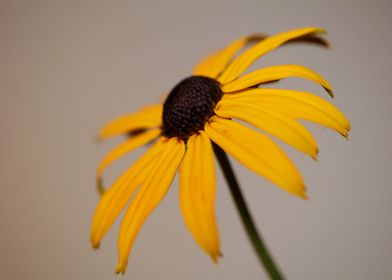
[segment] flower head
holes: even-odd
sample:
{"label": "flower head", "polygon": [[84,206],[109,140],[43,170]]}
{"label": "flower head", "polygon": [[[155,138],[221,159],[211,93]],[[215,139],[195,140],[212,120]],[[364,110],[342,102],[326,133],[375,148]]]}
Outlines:
{"label": "flower head", "polygon": [[[119,260],[116,272],[124,274],[132,246],[137,234],[144,222],[166,193],[178,169],[180,182],[180,204],[185,221],[196,242],[217,262],[220,255],[219,238],[214,208],[216,183],[212,142],[250,169],[292,194],[306,198],[305,184],[300,173],[293,163],[271,138],[275,137],[316,160],[318,152],[317,142],[312,135],[298,120],[307,120],[336,131],[346,138],[351,126],[344,115],[332,104],[310,93],[293,90],[266,88],[263,84],[291,77],[300,77],[319,84],[333,97],[332,90],[327,81],[311,69],[297,65],[283,65],[268,67],[244,74],[248,67],[258,58],[284,44],[295,41],[324,42],[318,35],[324,32],[321,28],[307,27],[284,32],[270,37],[254,35],[241,38],[208,57],[195,67],[193,74],[174,87],[163,104],[147,106],[135,113],[118,118],[104,126],[99,135],[101,139],[124,134],[130,137],[107,155],[98,167],[97,176],[99,183],[106,167],[120,157],[143,145],[153,142],[151,148],[133,164],[103,195],[96,209],[91,230],[91,240],[93,247],[98,247],[103,237],[124,208],[127,208],[120,228],[118,240]],[[240,120],[254,127],[245,126],[235,120]],[[251,46],[238,55],[243,48]]]}

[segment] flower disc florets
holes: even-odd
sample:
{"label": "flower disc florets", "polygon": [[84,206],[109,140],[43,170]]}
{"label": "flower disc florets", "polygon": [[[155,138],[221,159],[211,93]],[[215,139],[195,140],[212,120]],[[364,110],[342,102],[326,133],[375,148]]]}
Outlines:
{"label": "flower disc florets", "polygon": [[205,123],[214,115],[214,108],[216,104],[222,97],[222,93],[219,82],[210,78],[202,76],[192,76],[183,80],[178,84],[174,88],[170,93],[164,104],[163,111],[163,123],[162,134],[167,137],[178,137],[186,141],[191,135],[204,128]]}

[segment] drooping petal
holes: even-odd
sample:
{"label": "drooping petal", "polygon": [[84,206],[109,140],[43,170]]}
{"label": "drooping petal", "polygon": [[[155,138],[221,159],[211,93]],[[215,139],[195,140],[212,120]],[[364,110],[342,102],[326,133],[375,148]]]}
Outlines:
{"label": "drooping petal", "polygon": [[249,43],[261,40],[266,37],[262,35],[251,35],[249,36],[245,36],[238,39],[232,42],[224,48],[208,56],[204,59],[198,64],[196,66],[193,71],[192,75],[197,75],[209,77],[216,79],[219,75],[225,68],[232,59],[236,53],[237,53],[243,48],[249,44]]}
{"label": "drooping petal", "polygon": [[205,132],[201,131],[199,133],[192,136],[188,139],[187,146],[187,151],[180,168],[180,203],[184,219],[187,226],[197,243],[210,255],[214,262],[217,262],[220,252],[219,236],[218,231],[215,214],[215,202],[216,184],[214,158],[211,143]]}
{"label": "drooping petal", "polygon": [[298,65],[280,65],[278,66],[273,66],[265,68],[251,72],[232,81],[227,84],[222,86],[222,91],[226,93],[240,90],[255,86],[263,83],[280,80],[285,78],[292,77],[298,77],[310,80],[321,85],[328,93],[332,98],[333,96],[332,89],[330,85],[323,77],[312,70],[306,67]]}
{"label": "drooping petal", "polygon": [[226,94],[223,99],[228,99],[237,101],[242,103],[246,102],[250,104],[257,104],[264,107],[268,107],[277,111],[291,116],[295,118],[307,120],[316,123],[334,130],[338,132],[342,135],[347,138],[351,127],[349,122],[342,112],[332,104],[313,94],[309,93],[292,90],[278,89],[256,88],[258,89],[251,89],[235,94]]}
{"label": "drooping petal", "polygon": [[98,135],[98,139],[105,139],[109,137],[131,132],[135,130],[143,129],[160,127],[162,122],[162,104],[148,106],[142,109],[137,112],[132,114],[119,117],[110,122],[103,127],[100,131]]}
{"label": "drooping petal", "polygon": [[157,138],[160,133],[160,129],[153,129],[139,134],[126,140],[126,141],[122,143],[106,155],[101,162],[96,172],[97,180],[100,180],[103,172],[106,168],[110,164],[124,155],[134,150],[135,149],[144,145],[156,138]]}
{"label": "drooping petal", "polygon": [[242,73],[257,59],[261,56],[269,52],[283,44],[291,40],[302,37],[325,32],[323,29],[315,27],[306,27],[304,28],[296,29],[285,32],[280,33],[276,35],[269,37],[263,40],[254,46],[244,52],[232,61],[225,71],[221,75],[218,80],[222,84],[226,84],[236,78]]}
{"label": "drooping petal", "polygon": [[161,153],[164,147],[161,140],[156,143],[123,174],[114,183],[103,195],[95,211],[91,231],[91,243],[94,248],[98,248],[101,240],[121,212],[140,183],[150,174],[152,167],[151,162],[155,160],[157,156]]}
{"label": "drooping petal", "polygon": [[295,166],[282,150],[268,137],[234,121],[215,116],[210,121],[206,126],[205,130],[210,138],[226,152],[230,154],[249,169],[262,176],[289,192],[306,199],[305,186],[301,175]]}
{"label": "drooping petal", "polygon": [[306,128],[293,118],[262,106],[258,106],[247,103],[228,100],[219,102],[215,110],[216,114],[224,118],[234,118],[242,120],[280,139],[295,148],[316,159],[317,158],[318,150],[317,142]]}
{"label": "drooping petal", "polygon": [[141,227],[152,211],[160,202],[168,190],[183,157],[185,152],[185,145],[183,141],[175,138],[166,139],[161,156],[154,162],[154,166],[147,179],[142,183],[141,187],[130,204],[123,219],[120,229],[118,242],[119,250],[119,261],[116,269],[116,273],[125,273],[127,263],[130,252],[137,234]]}

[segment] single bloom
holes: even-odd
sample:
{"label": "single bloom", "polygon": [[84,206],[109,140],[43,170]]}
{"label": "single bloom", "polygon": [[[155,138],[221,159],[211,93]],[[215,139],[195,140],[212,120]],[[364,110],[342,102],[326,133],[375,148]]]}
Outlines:
{"label": "single bloom", "polygon": [[253,35],[242,37],[204,59],[195,67],[191,76],[183,80],[174,87],[163,104],[150,105],[132,114],[119,117],[103,127],[99,134],[100,139],[121,135],[128,136],[126,140],[104,157],[97,170],[97,181],[101,182],[103,173],[107,166],[122,156],[141,146],[152,143],[151,147],[117,179],[103,195],[95,211],[91,232],[91,241],[94,248],[98,248],[102,239],[124,208],[126,209],[119,231],[118,242],[119,257],[115,273],[124,273],[132,246],[141,227],[152,211],[166,195],[178,169],[180,185],[180,204],[185,223],[196,242],[216,262],[221,254],[215,211],[216,176],[212,142],[219,146],[227,153],[251,170],[267,179],[288,192],[306,199],[306,193],[304,181],[298,169],[271,137],[277,138],[316,160],[318,153],[317,143],[312,135],[298,120],[306,120],[334,130],[347,138],[350,127],[349,121],[335,106],[321,98],[310,93],[294,90],[268,88],[264,84],[291,77],[303,78],[321,85],[332,98],[332,87],[323,77],[310,69],[299,65],[279,65],[244,73],[257,59],[284,44],[299,41],[326,44],[320,36],[325,30],[315,27],[306,27],[285,32],[273,36]]}

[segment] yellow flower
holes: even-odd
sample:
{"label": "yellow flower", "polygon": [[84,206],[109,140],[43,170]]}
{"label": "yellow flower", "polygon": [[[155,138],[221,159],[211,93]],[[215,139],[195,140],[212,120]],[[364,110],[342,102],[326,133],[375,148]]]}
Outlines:
{"label": "yellow flower", "polygon": [[[332,89],[327,81],[309,68],[297,65],[282,65],[269,67],[243,74],[252,63],[263,55],[286,43],[300,40],[323,42],[318,35],[324,32],[321,28],[308,27],[285,32],[269,37],[258,35],[247,36],[234,41],[221,50],[209,56],[196,66],[191,76],[183,80],[172,90],[163,104],[148,106],[133,114],[120,117],[104,126],[99,135],[101,139],[119,135],[132,135],[105,157],[98,168],[97,177],[100,182],[104,169],[115,160],[134,149],[154,141],[152,147],[131,166],[103,195],[96,209],[92,224],[91,239],[93,247],[97,248],[106,233],[120,213],[129,203],[120,228],[118,240],[119,257],[116,273],[124,273],[135,238],[145,220],[166,194],[178,169],[180,182],[180,203],[185,222],[197,243],[217,262],[220,255],[220,245],[214,207],[216,187],[214,156],[212,146],[212,141],[248,168],[293,194],[306,199],[306,192],[303,178],[293,163],[269,136],[274,136],[313,158],[317,158],[318,150],[316,141],[311,134],[298,120],[307,120],[332,129],[347,137],[350,129],[349,121],[335,106],[319,97],[306,92],[282,89],[260,88],[262,84],[290,77],[299,77],[318,83],[332,96]],[[258,129],[257,131],[234,120],[245,121]],[[241,54],[236,54],[249,45]]]}

